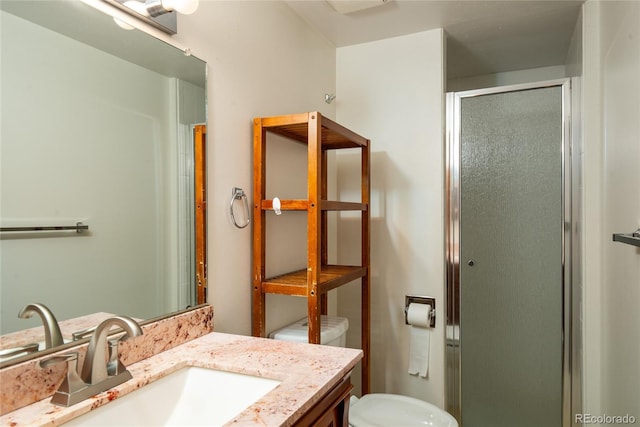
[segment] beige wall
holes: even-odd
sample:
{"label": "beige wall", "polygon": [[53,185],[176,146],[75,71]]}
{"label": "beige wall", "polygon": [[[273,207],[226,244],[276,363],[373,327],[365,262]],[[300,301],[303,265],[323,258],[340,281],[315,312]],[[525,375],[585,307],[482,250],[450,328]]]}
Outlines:
{"label": "beige wall", "polygon": [[[179,33],[172,38],[175,45],[191,48],[192,53],[208,63],[208,228],[209,301],[214,305],[215,330],[249,335],[251,331],[251,227],[241,230],[233,226],[228,215],[232,186],[242,187],[251,199],[252,193],[252,119],[256,117],[318,110],[332,118],[335,104],[329,105],[324,102],[324,94],[335,92],[335,48],[310,28],[283,3],[266,1],[202,1],[196,14],[179,17]],[[304,170],[306,159],[298,144],[274,147],[273,161],[268,160],[270,169],[282,171],[269,176],[267,180],[278,184],[268,190],[279,194],[296,193],[305,188],[304,177],[291,179],[291,169],[298,177]],[[295,223],[298,239],[279,231],[286,221],[277,221],[272,227],[276,232],[269,242],[277,247],[277,254],[269,257],[268,261],[274,272],[288,268],[302,268],[306,262],[304,236],[306,223],[303,216],[287,218]],[[269,296],[267,318],[269,330],[297,320],[306,314],[306,302],[303,298]]]}
{"label": "beige wall", "polygon": [[[337,120],[371,139],[372,158],[371,211],[371,312],[372,332],[371,353],[372,391],[403,394],[429,401],[442,407],[444,403],[444,321],[443,194],[444,190],[443,151],[444,90],[443,59],[443,33],[441,29],[337,49]],[[404,324],[404,299],[406,294],[429,295],[436,298],[438,324],[431,336],[430,371],[428,380],[408,375],[409,339],[410,327]],[[348,316],[352,325],[348,343],[358,343],[359,294],[357,285],[339,289],[339,313]],[[339,256],[341,262],[358,261],[360,243],[348,238],[354,234],[348,221],[340,221]],[[352,172],[358,173],[357,157],[339,153],[339,189]]]}
{"label": "beige wall", "polygon": [[585,233],[584,256],[585,274],[584,316],[585,412],[593,414],[623,415],[628,414],[640,418],[638,403],[640,399],[640,312],[638,304],[640,300],[640,261],[637,248],[610,241],[612,233],[629,233],[640,226],[640,180],[638,165],[640,158],[640,51],[638,44],[640,21],[640,4],[632,1],[620,2],[606,2],[588,1],[584,8],[583,108],[584,116],[584,213]]}
{"label": "beige wall", "polygon": [[600,69],[599,16],[600,2],[592,1],[586,3],[583,10],[583,77],[582,81],[583,139],[583,184],[585,189],[583,202],[584,244],[583,260],[584,272],[583,281],[584,285],[583,328],[584,373],[583,377],[584,397],[584,411],[588,413],[602,414],[601,395],[601,382],[602,378],[601,365],[601,289],[602,277],[601,248],[605,240],[601,232],[602,202],[601,182],[603,174],[602,170],[601,113]]}
{"label": "beige wall", "polygon": [[640,419],[640,248],[611,242],[608,238],[614,233],[629,233],[640,228],[640,3],[632,1],[622,2],[603,2],[601,12],[602,71],[603,107],[603,203],[604,211],[602,232],[604,238],[603,253],[602,312],[603,376],[603,407],[607,414],[623,415],[628,413]]}

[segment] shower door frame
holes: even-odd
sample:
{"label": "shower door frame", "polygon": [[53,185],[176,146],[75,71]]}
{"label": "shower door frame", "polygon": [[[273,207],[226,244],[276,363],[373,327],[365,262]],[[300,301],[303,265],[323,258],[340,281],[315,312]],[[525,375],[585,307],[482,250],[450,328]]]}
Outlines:
{"label": "shower door frame", "polygon": [[547,81],[496,87],[457,92],[447,92],[446,97],[446,153],[445,176],[445,227],[446,277],[447,288],[446,293],[446,389],[445,396],[446,408],[464,426],[461,411],[461,358],[462,344],[460,340],[460,209],[461,109],[462,99],[486,95],[552,87],[562,87],[562,219],[563,229],[558,231],[562,233],[562,293],[563,297],[562,346],[563,361],[562,396],[562,427],[575,426],[575,414],[581,413],[582,405],[581,339],[580,308],[581,298],[580,283],[574,279],[573,272],[580,270],[580,259],[572,251],[572,244],[578,249],[579,234],[575,232],[580,213],[580,191],[572,192],[572,182],[578,182],[581,171],[580,163],[572,160],[572,148],[579,143],[572,139],[572,132],[578,134],[576,126],[572,127],[572,104],[576,110],[579,103],[577,86],[569,78]]}

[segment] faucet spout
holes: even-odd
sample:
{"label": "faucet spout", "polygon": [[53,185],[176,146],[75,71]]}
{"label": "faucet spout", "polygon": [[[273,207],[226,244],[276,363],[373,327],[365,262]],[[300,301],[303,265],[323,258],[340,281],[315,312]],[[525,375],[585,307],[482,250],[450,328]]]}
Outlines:
{"label": "faucet spout", "polygon": [[21,309],[18,315],[19,318],[31,318],[34,314],[38,314],[42,320],[45,333],[45,344],[46,348],[50,348],[63,345],[64,341],[57,320],[52,312],[44,304],[36,303],[26,305],[26,306]]}
{"label": "faucet spout", "polygon": [[[127,316],[115,316],[105,320],[96,327],[95,331],[90,340],[82,370],[81,378],[87,385],[97,384],[107,379],[109,375],[107,368],[107,360],[113,361],[113,354],[107,358],[107,341],[108,333],[112,326],[120,326],[126,333],[120,340],[126,340],[143,334],[142,330],[136,321]],[[116,352],[115,358],[117,356],[117,347],[110,350]]]}

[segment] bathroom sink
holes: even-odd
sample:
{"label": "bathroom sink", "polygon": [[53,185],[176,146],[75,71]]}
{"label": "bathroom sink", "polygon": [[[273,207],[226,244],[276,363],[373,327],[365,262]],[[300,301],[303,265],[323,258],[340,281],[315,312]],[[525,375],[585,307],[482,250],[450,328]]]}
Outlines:
{"label": "bathroom sink", "polygon": [[219,426],[229,421],[249,406],[281,383],[277,380],[219,370],[189,366],[179,370],[90,412],[70,421],[64,426],[98,425],[103,426],[177,426],[196,425]]}

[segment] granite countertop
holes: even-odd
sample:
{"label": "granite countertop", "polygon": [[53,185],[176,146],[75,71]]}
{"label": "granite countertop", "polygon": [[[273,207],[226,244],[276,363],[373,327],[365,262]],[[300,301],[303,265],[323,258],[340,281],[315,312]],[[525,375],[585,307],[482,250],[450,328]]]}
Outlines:
{"label": "granite countertop", "polygon": [[187,366],[195,366],[218,369],[275,379],[283,382],[234,418],[226,425],[247,426],[290,426],[307,411],[346,375],[350,372],[362,357],[361,350],[289,342],[213,332],[128,366],[134,379],[68,408],[60,407],[49,403],[50,397],[9,413],[0,418],[0,425],[7,426],[59,425],[156,380]]}

